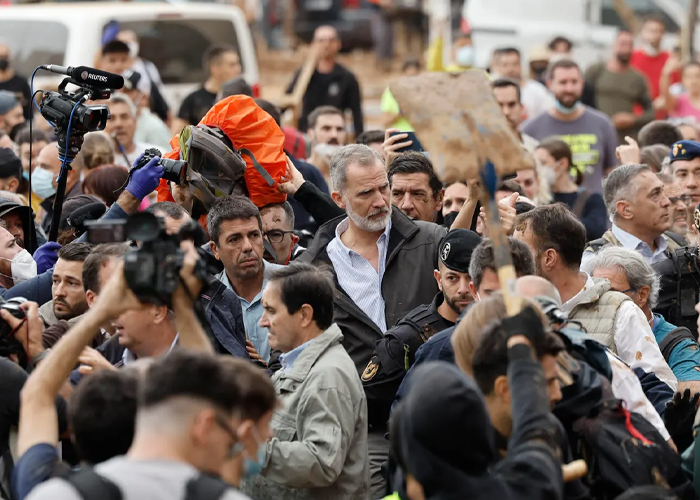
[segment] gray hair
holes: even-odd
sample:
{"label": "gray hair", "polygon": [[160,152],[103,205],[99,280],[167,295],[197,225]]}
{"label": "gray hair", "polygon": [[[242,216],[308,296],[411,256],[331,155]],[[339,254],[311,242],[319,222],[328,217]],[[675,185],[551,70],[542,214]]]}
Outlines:
{"label": "gray hair", "polygon": [[582,264],[581,270],[589,274],[593,274],[596,269],[615,269],[625,274],[630,287],[632,291],[639,291],[642,287],[647,286],[651,287],[648,301],[650,309],[653,309],[657,303],[660,289],[660,277],[638,252],[621,247],[611,246],[603,248]]}
{"label": "gray hair", "polygon": [[378,158],[384,165],[384,159],[373,149],[366,145],[358,144],[350,144],[340,148],[335,152],[331,158],[329,168],[332,186],[332,189],[341,193],[345,192],[347,181],[347,167],[351,164],[355,163],[364,166],[373,166]]}
{"label": "gray hair", "polygon": [[608,176],[603,187],[605,204],[610,216],[617,216],[616,203],[623,200],[634,201],[638,191],[638,185],[632,180],[642,173],[647,171],[651,172],[651,168],[647,165],[641,164],[630,164],[628,165],[622,165],[614,169]]}
{"label": "gray hair", "polygon": [[108,102],[108,106],[111,104],[125,104],[129,108],[131,116],[135,118],[137,110],[135,105],[132,99],[127,95],[123,93],[116,93],[110,98]]}

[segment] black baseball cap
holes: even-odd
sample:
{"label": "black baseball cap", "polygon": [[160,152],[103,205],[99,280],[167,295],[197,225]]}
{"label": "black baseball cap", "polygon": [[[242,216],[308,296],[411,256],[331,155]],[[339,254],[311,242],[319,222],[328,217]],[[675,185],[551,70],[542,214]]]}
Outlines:
{"label": "black baseball cap", "polygon": [[462,273],[468,273],[472,253],[482,240],[480,236],[471,230],[463,229],[455,229],[448,232],[443,238],[439,245],[438,258],[448,269]]}
{"label": "black baseball cap", "polygon": [[0,148],[0,178],[3,179],[14,177],[21,179],[22,173],[22,166],[20,158],[9,148]]}

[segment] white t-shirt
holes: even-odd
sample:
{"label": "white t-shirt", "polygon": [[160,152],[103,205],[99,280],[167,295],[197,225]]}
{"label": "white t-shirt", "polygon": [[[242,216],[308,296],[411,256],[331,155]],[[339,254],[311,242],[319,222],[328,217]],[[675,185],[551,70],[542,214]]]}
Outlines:
{"label": "white t-shirt", "polygon": [[[167,461],[141,461],[133,460],[123,457],[116,457],[95,467],[95,471],[119,487],[122,493],[122,500],[164,500],[183,499],[185,495],[185,488],[188,481],[198,475],[198,471],[190,465],[181,462]],[[82,500],[75,488],[63,479],[54,478],[36,487],[27,498],[27,500]],[[251,500],[246,496],[232,488],[222,495],[221,500]]]}
{"label": "white t-shirt", "polygon": [[[133,166],[134,162],[138,159],[138,157],[148,149],[153,148],[162,149],[157,146],[148,143],[134,142],[135,146],[134,150],[130,153],[124,153],[118,150],[115,153],[115,164],[123,166],[129,169]],[[125,154],[127,158],[124,158]],[[126,163],[128,158],[128,164]]]}
{"label": "white t-shirt", "polygon": [[521,85],[521,101],[527,114],[527,119],[531,119],[536,117],[552,108],[555,103],[554,98],[546,87],[539,82],[530,79]]}

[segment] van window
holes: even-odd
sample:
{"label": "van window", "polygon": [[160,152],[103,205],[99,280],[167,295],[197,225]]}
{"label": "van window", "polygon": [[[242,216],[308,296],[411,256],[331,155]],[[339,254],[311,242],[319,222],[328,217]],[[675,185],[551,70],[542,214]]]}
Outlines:
{"label": "van window", "polygon": [[63,65],[68,36],[68,30],[66,26],[58,22],[34,20],[30,21],[5,19],[0,21],[0,42],[8,45],[12,54],[13,66],[18,73],[29,78],[37,66],[44,64],[52,64]]}
{"label": "van window", "polygon": [[[677,23],[662,10],[659,7],[654,0],[626,0],[627,5],[633,10],[638,19],[642,19],[646,16],[652,15],[659,16],[664,22],[667,32],[671,32],[675,33],[679,31],[679,27]],[[601,13],[601,23],[605,26],[614,26],[620,28],[625,28],[624,24],[615,10],[613,6],[612,0],[602,0],[601,4],[602,8]]]}
{"label": "van window", "polygon": [[235,29],[231,20],[211,19],[174,18],[146,21],[120,21],[121,29],[134,31],[139,37],[140,49],[139,53],[141,57],[154,63],[158,69],[164,84],[202,83],[208,76],[203,67],[203,57],[209,47],[218,44],[230,45],[240,54]]}

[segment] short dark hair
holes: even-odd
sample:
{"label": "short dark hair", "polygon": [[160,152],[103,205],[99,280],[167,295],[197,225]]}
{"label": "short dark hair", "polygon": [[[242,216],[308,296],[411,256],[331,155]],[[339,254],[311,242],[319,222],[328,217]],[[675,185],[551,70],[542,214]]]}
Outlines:
{"label": "short dark hair", "polygon": [[229,415],[239,410],[241,397],[236,367],[224,362],[218,357],[211,354],[182,349],[175,349],[168,355],[155,360],[150,366],[144,379],[140,385],[138,404],[139,411],[158,405],[176,397],[188,397],[205,401]]}
{"label": "short dark hair", "polygon": [[512,87],[516,89],[517,101],[521,103],[521,92],[520,85],[515,80],[508,78],[499,78],[492,81],[491,85],[493,89],[500,88],[507,88]]}
{"label": "short dark hair", "polygon": [[103,46],[101,51],[102,55],[115,54],[130,54],[129,46],[124,42],[120,40],[115,39],[108,42]]}
{"label": "short dark hair", "polygon": [[528,212],[535,208],[535,205],[532,204],[528,202],[522,201],[517,201],[514,206],[517,215]]}
{"label": "short dark hair", "polygon": [[39,130],[35,127],[30,135],[29,126],[22,128],[17,134],[15,142],[19,146],[30,143],[30,139],[33,144],[40,142],[50,142],[48,137],[46,133],[41,130]]}
{"label": "short dark hair", "polygon": [[247,220],[256,217],[261,233],[263,229],[262,221],[259,210],[252,202],[249,198],[242,196],[227,196],[219,198],[212,204],[208,213],[207,222],[207,227],[211,240],[218,245],[221,230],[220,226],[223,221],[238,220]]}
{"label": "short dark hair", "polygon": [[549,64],[546,73],[546,79],[551,81],[554,77],[556,69],[577,69],[580,74],[581,72],[580,66],[574,61],[570,59],[565,58],[556,61]]}
{"label": "short dark hair", "polygon": [[137,408],[137,390],[139,382],[137,373],[127,370],[103,370],[83,379],[72,395],[68,411],[76,448],[82,460],[92,464],[96,464],[117,456],[126,454],[133,440]]}
{"label": "short dark hair", "polygon": [[662,170],[664,160],[669,156],[670,148],[663,144],[654,144],[654,145],[642,147],[640,151],[640,162],[649,166],[656,174]]}
{"label": "short dark hair", "polygon": [[253,100],[260,108],[266,112],[271,116],[278,126],[281,126],[281,112],[280,108],[275,105],[271,102],[264,99],[258,98]]}
{"label": "short dark hair", "polygon": [[520,50],[514,47],[501,47],[503,48],[498,48],[494,51],[495,55],[499,56],[511,54],[514,54],[521,58],[521,55]]}
{"label": "short dark hair", "polygon": [[66,261],[75,262],[84,262],[95,246],[85,242],[80,242],[74,241],[62,247],[58,252],[58,258]]}
{"label": "short dark hair", "polygon": [[230,52],[236,53],[238,56],[238,52],[234,46],[225,44],[217,44],[210,47],[205,51],[203,59],[203,66],[208,71],[212,64],[218,63],[223,54]]}
{"label": "short dark hair", "polygon": [[553,51],[556,47],[557,44],[563,43],[567,44],[569,53],[573,47],[573,44],[571,40],[564,36],[557,36],[552,39],[548,45],[549,49]]}
{"label": "short dark hair", "polygon": [[122,258],[128,249],[128,245],[124,243],[108,243],[94,246],[91,252],[84,261],[82,272],[82,278],[84,290],[93,292],[99,294],[101,289],[101,285],[99,275],[101,268],[112,258]]}
{"label": "short dark hair", "polygon": [[295,216],[293,208],[288,201],[283,201],[285,202],[269,204],[261,208],[260,211],[261,213],[268,209],[271,209],[279,207],[282,208],[285,213],[288,223],[289,221],[289,225],[293,230],[295,223]]}
{"label": "short dark hair", "polygon": [[437,197],[443,188],[443,184],[437,176],[430,160],[423,153],[417,152],[407,152],[396,155],[389,165],[388,172],[388,179],[391,186],[394,174],[405,174],[422,173],[427,175],[429,180],[429,186],[433,193],[433,198]]}
{"label": "short dark hair", "polygon": [[580,267],[582,256],[586,246],[586,230],[584,226],[570,210],[562,202],[549,205],[537,207],[529,212],[518,216],[515,222],[516,231],[524,231],[527,227],[531,230],[536,246],[535,258],[548,249],[554,249],[568,268],[576,270]]}
{"label": "short dark hair", "polygon": [[519,194],[520,197],[525,195],[524,191],[520,185],[513,179],[507,179],[498,183],[496,191],[508,191]]}
{"label": "short dark hair", "polygon": [[222,99],[230,96],[237,95],[243,95],[253,97],[253,91],[251,87],[242,76],[239,76],[227,81],[222,84],[221,93]]}
{"label": "short dark hair", "polygon": [[383,143],[385,134],[384,131],[378,130],[369,130],[365,131],[358,135],[355,142],[359,144],[369,145],[373,143]]}
{"label": "short dark hair", "polygon": [[[500,376],[506,376],[508,367],[508,351],[507,342],[510,334],[503,328],[501,320],[493,320],[484,330],[480,336],[479,341],[471,361],[473,377],[483,394],[487,395],[493,392],[495,380]],[[547,331],[542,339],[533,346],[539,360],[546,355],[556,356],[564,349],[564,345],[557,335],[551,332]]]}
{"label": "short dark hair", "polygon": [[308,263],[294,262],[287,266],[270,271],[268,278],[269,283],[280,282],[280,298],[290,314],[295,314],[305,303],[313,308],[313,318],[318,328],[322,330],[328,329],[333,322],[333,305],[334,287],[332,275],[329,269],[323,266],[314,266]]}
{"label": "short dark hair", "polygon": [[671,148],[674,143],[683,140],[682,132],[675,125],[668,121],[664,120],[654,120],[641,128],[638,135],[638,144],[640,148],[656,144],[662,144]]}
{"label": "short dark hair", "polygon": [[258,421],[267,413],[276,408],[278,402],[275,390],[266,371],[255,365],[249,361],[229,356],[222,356],[219,359],[228,365],[237,373],[238,387],[241,400],[240,419]]}
{"label": "short dark hair", "polygon": [[308,128],[313,129],[316,125],[317,120],[320,116],[329,115],[338,115],[342,117],[344,122],[344,115],[342,111],[338,108],[333,106],[327,105],[323,105],[317,107],[309,113],[307,120],[308,122]]}
{"label": "short dark hair", "polygon": [[[473,250],[469,267],[469,275],[477,289],[479,288],[483,277],[484,271],[488,269],[496,272],[494,249],[493,241],[489,239],[485,239]],[[509,237],[509,241],[511,257],[515,271],[518,276],[533,275],[535,270],[533,257],[528,247],[522,242]]]}
{"label": "short dark hair", "polygon": [[161,212],[165,214],[175,220],[181,220],[188,215],[188,212],[180,205],[174,202],[166,201],[163,201],[152,204],[143,211],[153,214],[157,212]]}

